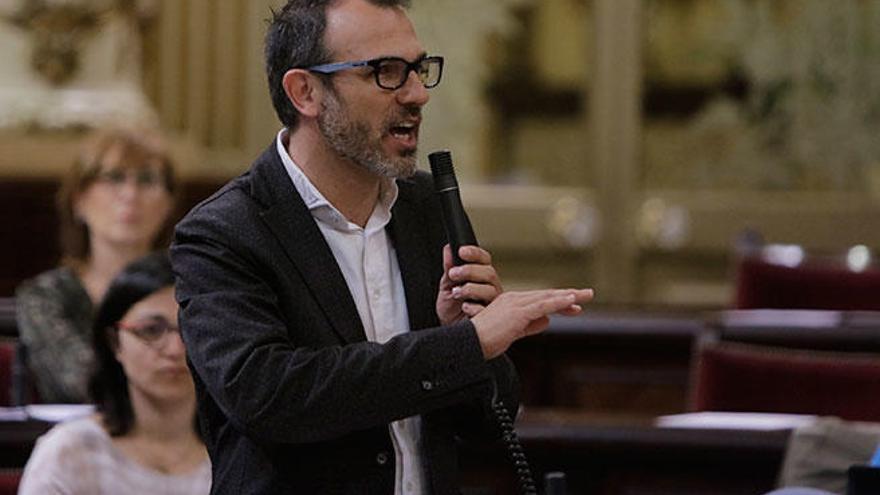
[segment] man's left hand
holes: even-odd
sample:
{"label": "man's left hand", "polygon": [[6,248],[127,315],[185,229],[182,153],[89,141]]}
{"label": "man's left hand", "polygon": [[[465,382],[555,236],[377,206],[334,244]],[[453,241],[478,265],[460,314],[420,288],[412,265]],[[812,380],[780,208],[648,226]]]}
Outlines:
{"label": "man's left hand", "polygon": [[[436,310],[441,324],[448,325],[477,314],[503,291],[497,272],[492,264],[491,256],[489,252],[477,246],[460,246],[459,251],[459,257],[466,263],[457,267],[453,265],[453,260],[450,245],[444,247],[443,255],[444,273],[440,282],[440,288],[437,299]],[[462,309],[463,302],[469,302],[467,314]]]}

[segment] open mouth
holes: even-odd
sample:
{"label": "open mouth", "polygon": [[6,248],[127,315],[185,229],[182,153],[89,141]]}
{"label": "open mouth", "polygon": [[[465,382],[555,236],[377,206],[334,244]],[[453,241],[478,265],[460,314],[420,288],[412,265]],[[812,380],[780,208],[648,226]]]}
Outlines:
{"label": "open mouth", "polygon": [[418,134],[418,123],[412,122],[404,123],[396,125],[390,127],[390,133],[392,137],[401,142],[406,146],[411,147],[416,145]]}

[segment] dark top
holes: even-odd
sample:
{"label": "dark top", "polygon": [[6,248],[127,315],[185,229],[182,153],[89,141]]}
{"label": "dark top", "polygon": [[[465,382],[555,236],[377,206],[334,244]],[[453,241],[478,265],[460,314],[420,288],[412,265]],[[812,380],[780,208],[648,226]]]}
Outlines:
{"label": "dark top", "polygon": [[488,437],[499,433],[486,413],[494,384],[510,410],[516,411],[516,376],[507,357],[485,362],[473,325],[468,321],[440,328],[435,309],[445,238],[428,174],[398,181],[399,195],[388,227],[400,265],[412,330],[381,344],[367,341],[353,300],[328,245],[286,173],[273,143],[248,171],[192,210],[177,227],[171,253],[176,274],[181,327],[196,385],[200,421],[213,466],[213,494],[393,494],[395,465],[388,424],[398,419],[422,414],[422,453],[426,483],[433,494],[458,493],[456,435]]}
{"label": "dark top", "polygon": [[20,338],[27,348],[29,365],[41,402],[48,403],[88,403],[87,382],[94,358],[91,342],[91,330],[93,323],[93,304],[79,278],[71,268],[61,267],[43,273],[22,283],[16,290],[17,322]]}

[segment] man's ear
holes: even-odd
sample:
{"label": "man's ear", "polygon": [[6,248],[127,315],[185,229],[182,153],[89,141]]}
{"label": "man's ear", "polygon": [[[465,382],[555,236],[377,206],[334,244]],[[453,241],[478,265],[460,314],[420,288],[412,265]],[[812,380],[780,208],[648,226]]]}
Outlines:
{"label": "man's ear", "polygon": [[291,69],[285,73],[282,80],[282,84],[289,100],[299,113],[306,117],[313,117],[317,116],[320,110],[323,91],[319,80],[310,73],[303,69]]}

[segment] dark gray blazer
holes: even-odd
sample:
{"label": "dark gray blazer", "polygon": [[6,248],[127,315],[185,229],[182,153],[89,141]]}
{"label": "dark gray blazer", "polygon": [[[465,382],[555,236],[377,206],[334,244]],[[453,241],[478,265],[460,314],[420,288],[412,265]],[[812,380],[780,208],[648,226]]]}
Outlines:
{"label": "dark gray blazer", "polygon": [[472,323],[466,322],[440,328],[435,309],[445,238],[429,175],[423,173],[399,182],[399,195],[389,227],[402,274],[412,330],[382,345],[367,342],[356,307],[330,249],[286,173],[273,142],[249,170],[193,209],[176,228],[171,254],[176,275],[181,327],[195,381],[200,425],[213,465],[213,494],[393,494],[395,462],[388,423],[417,414],[423,415],[422,446],[426,480],[433,494],[458,493],[456,436],[496,436],[487,405],[495,383],[509,410],[516,411],[516,376],[507,357],[485,362]]}

